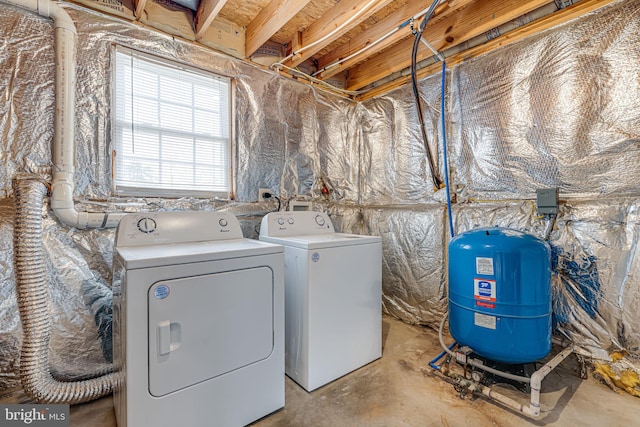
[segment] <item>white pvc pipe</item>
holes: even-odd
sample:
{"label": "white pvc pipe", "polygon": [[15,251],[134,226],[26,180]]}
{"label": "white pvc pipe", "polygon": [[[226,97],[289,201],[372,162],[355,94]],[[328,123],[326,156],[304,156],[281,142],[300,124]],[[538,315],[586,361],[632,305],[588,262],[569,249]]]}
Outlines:
{"label": "white pvc pipe", "polygon": [[482,394],[500,403],[505,406],[513,409],[524,414],[525,415],[534,418],[539,416],[539,404],[536,412],[531,406],[527,406],[520,403],[504,395],[499,393],[492,389],[486,386],[480,386]]}
{"label": "white pvc pipe", "polygon": [[283,65],[287,61],[296,55],[301,53],[306,50],[322,42],[344,28],[344,27],[348,25],[361,14],[369,9],[377,0],[370,0],[366,5],[358,10],[355,14],[350,17],[344,22],[329,33],[314,42],[300,48],[294,52],[292,51],[288,56],[274,64],[272,64],[270,68],[273,69]]}
{"label": "white pvc pipe", "polygon": [[569,346],[564,349],[541,368],[532,374],[530,386],[531,388],[531,402],[530,407],[532,412],[532,416],[537,417],[540,413],[540,394],[542,381],[546,376],[549,373],[573,352],[573,346]]}
{"label": "white pvc pipe", "polygon": [[76,54],[76,28],[66,10],[50,0],[0,0],[5,3],[21,7],[53,20],[55,44],[55,108],[53,154],[53,178],[51,200],[51,207],[55,215],[66,224],[80,229],[93,228],[107,228],[116,227],[124,213],[102,213],[78,212],[75,208],[73,199],[75,162],[75,90],[76,80],[75,76]]}
{"label": "white pvc pipe", "polygon": [[541,368],[533,373],[530,379],[531,396],[529,406],[522,404],[511,398],[506,396],[487,386],[485,386],[474,381],[461,378],[455,378],[461,386],[465,387],[472,392],[480,392],[485,396],[503,405],[519,412],[531,418],[538,418],[540,415],[540,399],[541,383],[545,377],[573,352],[573,347],[571,346],[565,348],[548,362]]}

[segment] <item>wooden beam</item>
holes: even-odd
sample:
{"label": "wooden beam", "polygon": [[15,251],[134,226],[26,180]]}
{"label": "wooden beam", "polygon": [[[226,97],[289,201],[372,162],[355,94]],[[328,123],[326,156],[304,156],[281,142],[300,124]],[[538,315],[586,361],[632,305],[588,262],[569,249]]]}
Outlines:
{"label": "wooden beam", "polygon": [[[448,18],[427,26],[423,36],[436,50],[441,51],[450,48],[512,20],[553,1],[549,0],[476,0],[472,6],[463,9]],[[349,90],[356,90],[387,76],[410,66],[411,60],[410,55],[414,39],[410,38],[401,42],[379,55],[375,58],[349,70],[349,78],[347,84]],[[422,46],[417,55],[417,62],[433,55],[431,51]]]}
{"label": "wooden beam", "polygon": [[325,39],[324,38],[334,30],[342,26],[365,6],[369,2],[365,0],[341,0],[310,26],[302,33],[303,46],[309,46],[319,41],[319,43],[286,61],[285,65],[292,67],[297,66],[334,41],[372,15],[380,9],[394,0],[376,0],[365,10],[341,29]]}
{"label": "wooden beam", "polygon": [[298,31],[296,32],[295,32],[291,41],[289,45],[290,45],[290,49],[287,53],[295,52],[296,51],[302,47],[302,32]]}
{"label": "wooden beam", "polygon": [[247,27],[246,31],[245,54],[247,58],[257,51],[257,49],[274,35],[283,26],[294,16],[304,8],[310,0],[272,0],[268,5],[263,8]]}
{"label": "wooden beam", "polygon": [[144,11],[147,0],[134,0],[135,8],[134,15],[135,13],[136,20],[140,20]]}
{"label": "wooden beam", "polygon": [[[346,43],[340,46],[318,59],[318,69],[321,69],[364,48],[384,35],[397,28],[415,15],[426,9],[429,4],[423,0],[411,0],[371,28],[359,34]],[[411,25],[406,25],[371,48],[337,66],[332,67],[319,75],[320,78],[327,78],[353,66],[358,63],[393,45],[404,38],[411,36]],[[432,24],[453,14],[473,3],[476,0],[456,0],[444,3],[437,7],[431,20]],[[419,26],[419,20],[414,24]]]}
{"label": "wooden beam", "polygon": [[[546,30],[557,26],[603,7],[618,0],[583,0],[578,3],[505,34],[484,44],[461,52],[445,59],[449,68],[465,61],[487,53],[500,47],[506,46],[518,41]],[[404,76],[400,78],[379,86],[357,97],[356,100],[363,101],[382,94],[408,83],[410,76]],[[417,78],[421,78],[441,72],[441,63],[435,63],[417,71]]]}
{"label": "wooden beam", "polygon": [[196,28],[196,34],[195,39],[197,40],[201,39],[219,12],[225,4],[227,0],[202,0],[199,5],[196,14],[195,24]]}

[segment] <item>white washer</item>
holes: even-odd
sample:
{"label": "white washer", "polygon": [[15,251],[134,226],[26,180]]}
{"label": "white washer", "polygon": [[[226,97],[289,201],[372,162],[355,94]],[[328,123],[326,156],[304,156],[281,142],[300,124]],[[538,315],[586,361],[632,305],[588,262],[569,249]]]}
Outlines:
{"label": "white washer", "polygon": [[381,237],[336,233],[330,219],[326,214],[317,212],[278,212],[266,215],[261,222],[260,239],[285,246],[285,373],[305,389],[311,391],[381,357]]}
{"label": "white washer", "polygon": [[125,373],[125,382],[113,396],[119,427],[155,426],[177,427],[243,426],[284,406],[284,285],[283,250],[281,246],[244,238],[235,215],[218,212],[162,212],[127,215],[121,220],[116,233],[113,285],[114,297],[114,361]]}

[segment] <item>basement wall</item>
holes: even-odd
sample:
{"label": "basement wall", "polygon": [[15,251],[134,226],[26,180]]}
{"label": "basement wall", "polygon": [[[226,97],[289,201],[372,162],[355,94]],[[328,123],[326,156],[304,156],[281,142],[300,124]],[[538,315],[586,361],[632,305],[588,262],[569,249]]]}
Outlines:
{"label": "basement wall", "polygon": [[[446,248],[448,233],[445,190],[433,191],[411,90],[408,86],[358,104],[201,47],[69,5],[67,9],[78,27],[76,197],[78,209],[100,210],[117,202],[124,210],[230,210],[239,216],[245,236],[256,238],[261,215],[276,208],[274,203],[257,203],[257,188],[270,188],[285,201],[298,195],[313,199],[315,208],[329,211],[339,231],[377,234],[383,238],[383,310],[407,322],[435,327],[446,311]],[[623,352],[630,367],[640,368],[640,270],[637,250],[640,233],[638,214],[640,161],[640,48],[639,30],[640,0],[626,1],[458,66],[447,73],[447,119],[455,227],[457,232],[484,225],[509,226],[541,236],[546,225],[532,208],[535,188],[559,186],[563,203],[551,241],[558,268],[553,278],[555,334],[574,340],[583,354],[610,361],[613,350]],[[120,44],[233,77],[236,82],[236,200],[170,199],[115,199],[111,196],[110,53],[113,44]],[[21,332],[17,310],[13,269],[13,176],[29,173],[50,179],[53,126],[53,33],[50,21],[10,6],[0,6],[0,32],[5,40],[0,50],[0,129],[2,149],[0,167],[0,388],[16,387]],[[102,369],[109,347],[111,264],[114,230],[80,231],[61,224],[48,210],[43,212],[54,330],[51,346],[53,368],[71,378]],[[444,178],[440,120],[440,75],[420,81],[430,148],[436,158],[440,177]],[[333,191],[326,199],[320,193],[322,176]]]}
{"label": "basement wall", "polygon": [[[583,355],[609,361],[625,355],[617,371],[640,368],[640,322],[635,314],[640,308],[639,202],[640,198],[640,41],[640,1],[621,2],[455,67],[446,77],[448,151],[454,224],[457,233],[481,226],[511,227],[542,237],[547,223],[535,211],[535,189],[559,187],[562,206],[550,242],[553,252],[553,320],[555,336],[574,343]],[[403,87],[363,103],[363,153],[376,153],[372,157],[362,156],[363,167],[374,171],[363,182],[361,200],[365,208],[365,228],[383,236],[384,260],[384,309],[405,321],[437,327],[446,308],[445,249],[449,236],[443,190],[434,193],[424,163],[425,151],[420,142],[418,122],[410,87]],[[420,89],[426,108],[425,117],[431,152],[438,157],[440,178],[444,178],[440,115],[441,74],[421,80]]]}

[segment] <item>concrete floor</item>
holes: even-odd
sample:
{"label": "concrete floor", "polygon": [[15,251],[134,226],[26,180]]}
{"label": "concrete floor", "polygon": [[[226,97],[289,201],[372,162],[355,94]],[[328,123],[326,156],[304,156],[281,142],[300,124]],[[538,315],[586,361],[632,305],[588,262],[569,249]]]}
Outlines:
{"label": "concrete floor", "polygon": [[[398,427],[407,426],[472,426],[476,427],[493,426],[627,426],[640,425],[640,400],[627,394],[620,395],[591,378],[584,380],[579,378],[575,357],[571,356],[543,381],[541,401],[542,415],[539,420],[533,421],[480,397],[462,399],[450,384],[428,367],[428,363],[440,350],[436,333],[430,329],[408,325],[386,316],[383,319],[383,354],[382,358],[311,393],[306,392],[287,377],[285,408],[252,424],[256,427],[291,426],[335,427],[380,426]],[[116,427],[111,396],[94,402],[71,407],[71,427]],[[505,388],[500,390],[521,402],[527,403],[530,396]]]}

